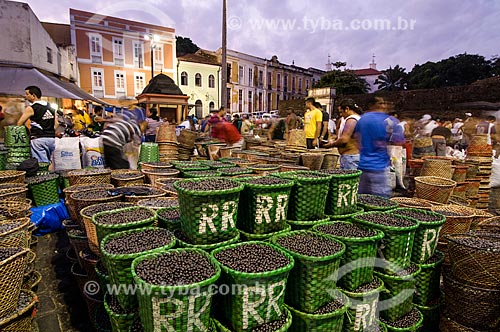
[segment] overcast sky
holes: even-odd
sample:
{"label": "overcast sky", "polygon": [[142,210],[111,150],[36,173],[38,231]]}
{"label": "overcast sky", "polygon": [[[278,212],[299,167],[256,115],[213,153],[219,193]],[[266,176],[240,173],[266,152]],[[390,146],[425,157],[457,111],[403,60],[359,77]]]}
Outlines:
{"label": "overcast sky", "polygon": [[[415,64],[422,64],[428,61],[438,61],[464,52],[483,55],[488,59],[495,55],[500,55],[500,0],[415,0],[409,1],[387,0],[227,0],[228,14],[228,48],[267,59],[276,54],[280,62],[291,64],[293,60],[297,66],[324,69],[330,53],[332,62],[343,61],[354,69],[367,68],[374,53],[378,69],[384,69],[397,64],[411,70]],[[45,21],[69,24],[69,8],[93,12],[132,20],[136,20],[175,28],[177,35],[188,37],[201,48],[216,50],[221,44],[222,0],[127,0],[123,1],[109,0],[29,0],[27,2],[40,20]]]}

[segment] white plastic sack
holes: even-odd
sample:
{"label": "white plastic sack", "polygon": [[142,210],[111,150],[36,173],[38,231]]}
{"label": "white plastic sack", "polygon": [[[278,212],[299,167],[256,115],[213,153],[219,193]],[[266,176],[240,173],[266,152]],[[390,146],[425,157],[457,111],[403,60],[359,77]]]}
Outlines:
{"label": "white plastic sack", "polygon": [[493,159],[492,167],[492,171],[490,179],[490,186],[493,187],[500,187],[500,159],[496,158]]}
{"label": "white plastic sack", "polygon": [[83,167],[93,167],[100,168],[104,167],[104,156],[102,140],[100,137],[96,138],[84,137],[80,137],[80,142],[82,149],[82,163]]}
{"label": "white plastic sack", "polygon": [[[387,150],[391,161],[391,165],[394,169],[395,173],[396,182],[399,187],[406,190],[403,180],[404,176],[403,167],[403,159],[406,155],[405,150],[400,146],[388,145]],[[405,162],[404,164],[406,164],[406,160]],[[403,154],[404,151],[404,156]]]}
{"label": "white plastic sack", "polygon": [[54,162],[54,170],[66,170],[81,169],[80,152],[80,142],[78,137],[65,137],[61,138],[55,138],[55,148],[53,156]]}

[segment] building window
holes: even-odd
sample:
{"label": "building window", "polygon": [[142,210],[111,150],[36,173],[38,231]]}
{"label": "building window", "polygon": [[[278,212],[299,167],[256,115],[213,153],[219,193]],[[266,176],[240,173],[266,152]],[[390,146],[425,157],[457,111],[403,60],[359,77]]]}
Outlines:
{"label": "building window", "polygon": [[113,51],[114,61],[115,65],[119,66],[123,66],[124,64],[124,56],[123,43],[123,39],[113,38]]}
{"label": "building window", "polygon": [[47,54],[47,62],[51,64],[53,63],[52,49],[48,47],[46,48]]}
{"label": "building window", "polygon": [[226,100],[226,108],[229,112],[231,108],[231,97],[232,95],[231,88],[227,88],[226,91],[227,89]]}
{"label": "building window", "polygon": [[188,75],[185,71],[181,73],[181,85],[187,86],[188,84]]}
{"label": "building window", "polygon": [[238,92],[238,111],[241,113],[243,110],[243,90],[240,89]]}
{"label": "building window", "polygon": [[294,77],[292,77],[291,87],[292,93],[295,93],[296,87],[295,89],[296,78]]}
{"label": "building window", "polygon": [[211,112],[215,109],[215,105],[213,101],[209,103],[209,111]]}
{"label": "building window", "polygon": [[252,91],[249,91],[248,94],[248,112],[252,113],[253,111],[253,96]]}
{"label": "building window", "polygon": [[92,63],[102,63],[102,37],[99,35],[93,34],[89,36],[90,40],[90,54]]}
{"label": "building window", "polygon": [[208,84],[209,88],[215,88],[215,80],[214,75],[209,75],[208,80]]}
{"label": "building window", "polygon": [[306,79],[306,90],[309,90],[309,81],[310,80]]}
{"label": "building window", "polygon": [[258,83],[259,87],[262,87],[263,85],[263,71],[261,70],[259,70],[258,77]]}
{"label": "building window", "polygon": [[288,75],[285,74],[284,76],[284,80],[283,85],[285,94],[288,90]]}
{"label": "building window", "polygon": [[281,74],[278,73],[277,76],[277,90],[280,91],[281,89]]}
{"label": "building window", "polygon": [[267,82],[268,90],[271,90],[272,88],[272,74],[273,73],[269,72],[267,74]]}
{"label": "building window", "polygon": [[134,66],[137,68],[144,68],[144,60],[143,43],[138,41],[135,41],[133,44],[133,48]]}
{"label": "building window", "polygon": [[202,87],[202,77],[200,73],[196,73],[195,76],[195,86],[198,87]]}
{"label": "building window", "polygon": [[196,100],[195,105],[195,114],[198,119],[204,118],[203,117],[203,105],[201,100]]}
{"label": "building window", "polygon": [[298,92],[301,93],[302,93],[302,78],[299,78],[298,81]]}
{"label": "building window", "polygon": [[139,95],[144,90],[145,86],[145,75],[142,73],[134,73],[134,81],[135,95]]}
{"label": "building window", "polygon": [[125,76],[123,72],[121,72],[115,71],[115,89],[118,90],[122,91],[125,90]]}
{"label": "building window", "polygon": [[155,45],[154,51],[154,55],[155,67],[163,68],[163,47],[160,45]]}
{"label": "building window", "polygon": [[261,112],[263,108],[263,104],[262,106],[263,100],[263,96],[261,92],[259,92],[258,97],[258,111]]}
{"label": "building window", "polygon": [[239,71],[238,80],[239,84],[244,84],[244,68],[243,66],[239,66]]}
{"label": "building window", "polygon": [[227,64],[227,83],[231,83],[232,82],[231,79],[231,72],[232,68],[231,64]]}
{"label": "building window", "polygon": [[248,75],[249,76],[248,79],[248,84],[251,88],[253,85],[253,69],[249,68]]}
{"label": "building window", "polygon": [[272,107],[272,95],[273,94],[269,93],[267,95],[267,106],[266,104],[267,109],[271,109]]}
{"label": "building window", "polygon": [[97,68],[93,68],[91,69],[92,75],[92,85],[93,95],[96,97],[104,97],[104,74],[103,69]]}

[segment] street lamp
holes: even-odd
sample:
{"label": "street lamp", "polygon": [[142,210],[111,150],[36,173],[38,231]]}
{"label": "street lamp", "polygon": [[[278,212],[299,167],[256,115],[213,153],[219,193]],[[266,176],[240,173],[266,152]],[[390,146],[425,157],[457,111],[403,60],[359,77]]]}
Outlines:
{"label": "street lamp", "polygon": [[161,37],[155,34],[149,33],[150,34],[146,34],[144,37],[145,40],[150,41],[150,45],[151,65],[151,80],[154,76],[154,50],[156,46],[155,42],[159,42]]}

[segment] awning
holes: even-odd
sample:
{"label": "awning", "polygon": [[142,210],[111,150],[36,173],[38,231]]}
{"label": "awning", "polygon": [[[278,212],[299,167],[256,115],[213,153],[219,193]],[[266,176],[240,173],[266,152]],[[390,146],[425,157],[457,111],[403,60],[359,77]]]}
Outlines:
{"label": "awning", "polygon": [[86,100],[95,102],[104,105],[109,104],[89,94],[73,83],[63,81],[52,75],[45,74],[35,68],[0,66],[0,95],[5,95],[24,96],[26,87],[31,85],[38,86],[42,92],[42,96],[49,97],[62,98],[78,100]]}

